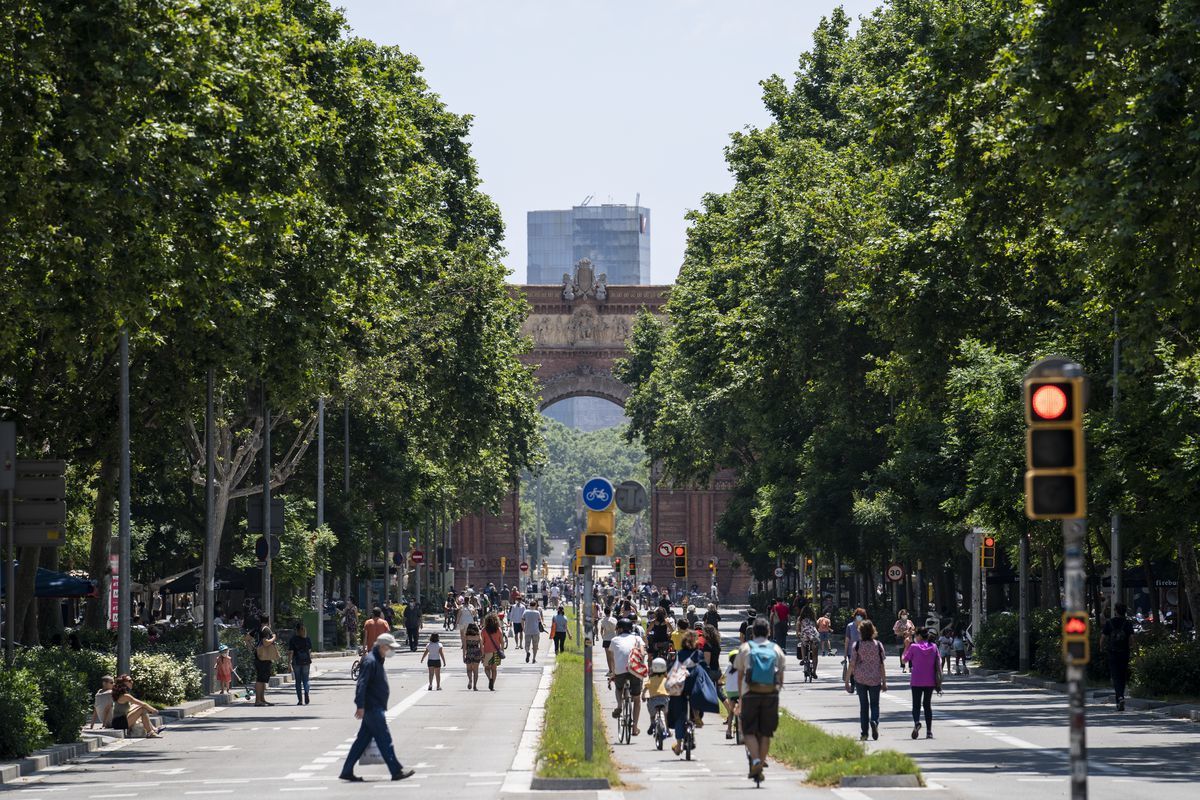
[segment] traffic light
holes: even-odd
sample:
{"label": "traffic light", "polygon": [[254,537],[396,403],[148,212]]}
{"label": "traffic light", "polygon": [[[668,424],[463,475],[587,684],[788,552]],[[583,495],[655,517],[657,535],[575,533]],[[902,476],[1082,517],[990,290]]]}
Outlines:
{"label": "traffic light", "polygon": [[506,562],[507,560],[505,556],[500,556],[500,569],[503,575],[506,571]]}
{"label": "traffic light", "polygon": [[983,538],[980,553],[980,565],[982,569],[995,569],[995,550],[996,540],[994,536],[988,535]]}
{"label": "traffic light", "polygon": [[613,511],[589,511],[587,513],[587,521],[582,543],[583,555],[593,557],[611,557],[613,553],[613,539],[615,516]]}
{"label": "traffic light", "polygon": [[1089,619],[1086,612],[1064,612],[1062,616],[1062,653],[1064,663],[1069,666],[1079,666],[1086,665],[1090,659]]}
{"label": "traffic light", "polygon": [[687,553],[687,546],[684,544],[677,544],[674,549],[674,578],[688,578]]}
{"label": "traffic light", "polygon": [[577,549],[574,556],[572,567],[573,574],[578,575],[583,575],[584,573],[583,558],[581,554],[581,550]]}
{"label": "traffic light", "polygon": [[710,559],[708,562],[708,568],[710,572],[715,572],[716,566],[715,560]]}
{"label": "traffic light", "polygon": [[1072,519],[1086,517],[1086,483],[1083,420],[1085,404],[1085,379],[1081,377],[1035,377],[1025,379],[1024,388],[1027,429],[1026,437],[1027,467],[1025,478],[1027,516],[1032,519]]}
{"label": "traffic light", "polygon": [[806,560],[806,566],[811,568],[813,565],[813,559],[809,556]]}
{"label": "traffic light", "polygon": [[636,576],[636,561],[635,557],[631,556],[628,563],[628,574],[631,576]]}
{"label": "traffic light", "polygon": [[620,557],[614,558],[614,573],[618,575],[620,574],[621,566],[622,561]]}

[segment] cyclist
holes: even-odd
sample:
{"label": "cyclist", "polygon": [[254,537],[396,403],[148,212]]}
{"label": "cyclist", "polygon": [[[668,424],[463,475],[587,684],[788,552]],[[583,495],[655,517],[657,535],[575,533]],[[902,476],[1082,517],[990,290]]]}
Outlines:
{"label": "cyclist", "polygon": [[806,605],[801,612],[799,622],[797,626],[798,650],[802,663],[806,653],[810,664],[811,674],[814,680],[817,675],[816,671],[819,652],[819,633],[814,620],[814,611],[810,605]]}
{"label": "cyclist", "polygon": [[602,646],[605,652],[607,667],[607,676],[610,682],[614,673],[614,659],[611,650],[611,641],[616,634],[617,628],[617,619],[614,615],[612,606],[610,604],[604,611],[604,615],[600,622],[600,630],[602,642]]}
{"label": "cyclist", "polygon": [[660,710],[665,713],[670,697],[665,687],[665,682],[667,670],[667,661],[662,658],[655,658],[651,664],[651,670],[642,695],[647,704],[647,710],[651,723],[647,732],[652,736],[658,732],[658,714]]}
{"label": "cyclist", "polygon": [[617,622],[617,632],[610,644],[613,661],[614,683],[617,702],[613,712],[613,718],[619,718],[622,693],[627,686],[633,701],[633,735],[637,736],[640,732],[638,725],[641,707],[642,679],[629,671],[629,661],[634,649],[640,647],[645,649],[645,644],[640,637],[634,636],[632,619],[622,618]]}
{"label": "cyclist", "polygon": [[725,673],[725,702],[728,713],[727,722],[726,739],[734,739],[732,728],[735,717],[740,714],[739,701],[740,696],[738,671],[736,661],[738,650],[734,649],[728,653],[728,666]]}
{"label": "cyclist", "polygon": [[443,609],[445,613],[443,628],[448,631],[454,628],[455,624],[457,609],[454,592],[449,591],[443,605]]}
{"label": "cyclist", "polygon": [[676,653],[676,665],[682,664],[688,669],[688,675],[680,695],[670,697],[668,708],[668,724],[673,728],[676,741],[672,749],[677,756],[681,754],[688,733],[687,729],[690,713],[690,696],[695,684],[695,670],[701,665],[703,654],[697,647],[697,636],[695,631],[689,630],[682,636],[680,649]]}
{"label": "cyclist", "polygon": [[767,639],[772,628],[767,619],[756,619],[751,632],[753,638],[742,645],[737,656],[738,675],[741,710],[739,722],[750,760],[749,778],[762,780],[762,770],[769,752],[770,741],[778,726],[779,712],[779,692],[782,685],[785,657],[780,647]]}
{"label": "cyclist", "polygon": [[654,620],[649,629],[649,642],[651,653],[654,657],[667,657],[672,647],[671,634],[671,629],[667,622],[667,611],[660,607],[655,610]]}

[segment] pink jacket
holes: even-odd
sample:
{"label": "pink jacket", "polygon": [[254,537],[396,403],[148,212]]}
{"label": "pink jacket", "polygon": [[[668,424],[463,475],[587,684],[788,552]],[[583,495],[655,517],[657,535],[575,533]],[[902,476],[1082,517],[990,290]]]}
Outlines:
{"label": "pink jacket", "polygon": [[901,659],[912,665],[910,685],[914,687],[933,687],[937,685],[937,673],[940,663],[940,658],[936,644],[925,641],[914,641],[907,649]]}

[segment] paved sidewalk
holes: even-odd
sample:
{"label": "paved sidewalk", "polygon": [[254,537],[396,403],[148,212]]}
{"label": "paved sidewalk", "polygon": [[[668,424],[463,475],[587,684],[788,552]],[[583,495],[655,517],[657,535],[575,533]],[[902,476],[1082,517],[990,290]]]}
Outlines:
{"label": "paved sidewalk", "polygon": [[[728,798],[731,790],[754,790],[754,783],[747,778],[747,761],[744,747],[725,739],[725,726],[717,715],[705,714],[706,725],[696,731],[697,746],[690,762],[674,755],[669,749],[673,739],[666,740],[663,751],[656,750],[652,736],[647,735],[648,725],[644,709],[639,725],[642,733],[629,745],[617,744],[617,722],[611,715],[615,705],[615,693],[607,688],[605,655],[601,646],[594,647],[594,681],[615,763],[619,767],[624,786],[622,792],[628,796],[679,797],[682,791],[693,800],[701,798]],[[772,760],[761,788],[754,797],[820,798],[826,800],[834,796],[830,790],[804,786],[802,774]]]}

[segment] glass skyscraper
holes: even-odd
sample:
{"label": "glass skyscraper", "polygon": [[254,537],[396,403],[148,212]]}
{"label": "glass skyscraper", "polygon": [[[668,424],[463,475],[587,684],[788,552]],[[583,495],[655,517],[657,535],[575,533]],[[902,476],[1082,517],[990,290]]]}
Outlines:
{"label": "glass skyscraper", "polygon": [[530,211],[527,215],[527,284],[560,284],[563,275],[571,273],[575,263],[586,257],[592,262],[596,276],[604,272],[610,285],[650,284],[650,210],[644,207],[619,204],[603,204],[598,206],[577,206],[569,210]]}

